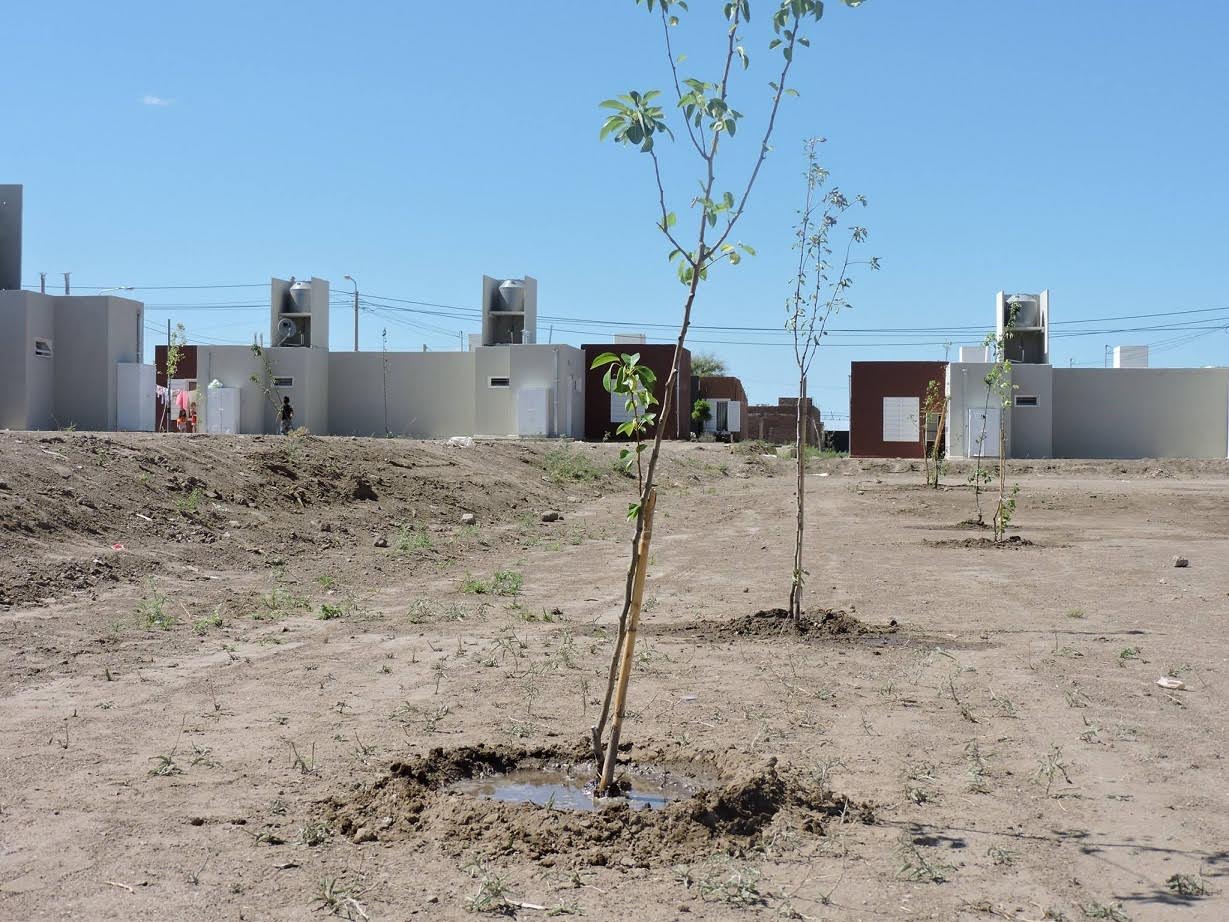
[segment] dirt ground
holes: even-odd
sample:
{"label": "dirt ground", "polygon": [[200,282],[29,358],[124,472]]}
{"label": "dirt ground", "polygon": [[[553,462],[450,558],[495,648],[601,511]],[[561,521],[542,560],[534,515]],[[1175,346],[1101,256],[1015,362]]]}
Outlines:
{"label": "dirt ground", "polygon": [[[579,761],[603,690],[627,562],[629,481],[612,471],[613,446],[491,441],[469,448],[395,440],[0,433],[0,919],[462,919],[479,912],[621,920],[784,918],[851,920],[1229,919],[1229,790],[1225,680],[1229,666],[1229,462],[1041,462],[1012,464],[1021,495],[1009,547],[990,547],[968,520],[974,499],[958,469],[943,490],[927,491],[908,462],[812,462],[807,598],[817,627],[780,633],[754,614],[786,605],[792,548],[793,481],[788,463],[714,444],[668,446],[626,733],[628,765],[694,777],[703,790],[652,815],[616,806],[596,815],[481,800],[446,790],[449,781],[517,764]],[[1180,678],[1183,690],[1158,687],[1161,676]]]}

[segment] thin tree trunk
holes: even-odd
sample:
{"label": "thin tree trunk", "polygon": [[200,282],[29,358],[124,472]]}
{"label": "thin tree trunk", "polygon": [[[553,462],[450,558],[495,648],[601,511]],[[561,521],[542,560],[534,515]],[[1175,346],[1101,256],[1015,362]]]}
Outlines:
{"label": "thin tree trunk", "polygon": [[945,450],[945,423],[948,401],[946,397],[940,407],[939,419],[937,423],[936,436],[933,452],[933,488],[938,489],[940,485],[941,469],[940,465],[942,453],[940,449],[941,441]]}
{"label": "thin tree trunk", "polygon": [[804,415],[804,407],[806,403],[806,375],[800,377],[795,433],[797,511],[793,582],[790,595],[790,616],[795,621],[801,621],[802,613],[803,567],[802,560],[804,532],[804,525],[806,446]]}
{"label": "thin tree trunk", "polygon": [[625,713],[626,698],[633,661],[635,640],[637,635],[648,563],[648,553],[652,532],[652,521],[656,500],[656,491],[650,488],[641,517],[643,525],[637,545],[637,559],[639,563],[635,574],[626,629],[624,633],[615,699],[614,716],[597,793],[602,796],[613,782],[620,736]]}

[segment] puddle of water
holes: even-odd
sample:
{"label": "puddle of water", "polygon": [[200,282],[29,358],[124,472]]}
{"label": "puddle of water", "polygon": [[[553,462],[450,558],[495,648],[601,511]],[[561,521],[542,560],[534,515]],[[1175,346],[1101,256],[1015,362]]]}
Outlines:
{"label": "puddle of water", "polygon": [[629,774],[631,789],[623,797],[597,798],[593,797],[593,785],[590,775],[579,778],[562,771],[533,768],[518,768],[509,773],[462,780],[448,786],[448,790],[499,801],[531,803],[560,809],[593,812],[612,806],[627,803],[634,809],[662,809],[671,802],[692,796],[697,788],[687,778],[670,774]]}

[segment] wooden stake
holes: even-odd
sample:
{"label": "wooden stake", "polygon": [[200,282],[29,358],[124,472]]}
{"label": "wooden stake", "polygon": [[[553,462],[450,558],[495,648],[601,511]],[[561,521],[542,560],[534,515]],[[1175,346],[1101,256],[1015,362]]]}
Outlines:
{"label": "wooden stake", "polygon": [[638,564],[634,581],[626,634],[623,647],[615,698],[615,710],[600,780],[597,789],[599,795],[604,795],[612,783],[617,760],[617,754],[622,725],[625,715],[626,698],[629,682],[648,566],[648,555],[652,531],[652,523],[656,500],[656,489],[650,489],[643,511],[643,528],[637,550]]}

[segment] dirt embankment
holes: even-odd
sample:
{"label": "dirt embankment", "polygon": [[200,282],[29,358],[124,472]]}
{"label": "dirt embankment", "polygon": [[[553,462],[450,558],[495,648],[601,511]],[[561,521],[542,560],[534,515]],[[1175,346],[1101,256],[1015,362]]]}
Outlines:
{"label": "dirt embankment", "polygon": [[137,579],[160,568],[205,565],[215,569],[260,567],[279,560],[372,545],[374,540],[458,529],[466,512],[484,527],[539,515],[628,485],[612,464],[614,451],[608,446],[499,441],[472,448],[451,447],[446,443],[397,440],[63,433],[0,433],[0,605],[19,605]]}

